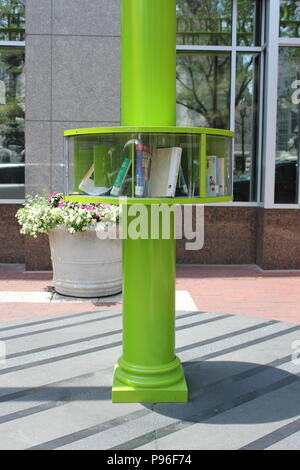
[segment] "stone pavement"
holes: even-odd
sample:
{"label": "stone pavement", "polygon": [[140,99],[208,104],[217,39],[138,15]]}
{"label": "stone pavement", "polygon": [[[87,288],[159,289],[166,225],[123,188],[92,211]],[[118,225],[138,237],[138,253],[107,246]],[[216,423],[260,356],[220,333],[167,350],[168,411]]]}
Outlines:
{"label": "stone pavement", "polygon": [[300,272],[263,272],[254,266],[236,267],[179,266],[177,273],[177,294],[176,339],[177,353],[183,363],[189,388],[189,402],[185,404],[111,404],[111,385],[114,365],[121,353],[122,330],[121,295],[103,299],[73,299],[59,296],[53,292],[50,273],[24,273],[21,266],[0,266],[0,339],[6,347],[6,363],[0,365],[0,449],[226,449],[300,449]]}

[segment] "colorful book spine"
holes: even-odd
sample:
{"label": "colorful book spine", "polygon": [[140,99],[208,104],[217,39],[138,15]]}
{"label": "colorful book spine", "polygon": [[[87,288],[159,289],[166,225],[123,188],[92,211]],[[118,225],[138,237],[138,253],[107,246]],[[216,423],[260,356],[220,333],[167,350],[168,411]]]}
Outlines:
{"label": "colorful book spine", "polygon": [[180,187],[182,192],[186,195],[188,195],[188,189],[184,175],[184,173],[182,167],[180,169]]}
{"label": "colorful book spine", "polygon": [[225,159],[220,157],[219,156],[217,160],[218,164],[218,177],[217,181],[218,187],[218,196],[223,196],[225,193]]}
{"label": "colorful book spine", "polygon": [[121,190],[127,175],[131,165],[131,161],[129,158],[125,158],[123,162],[116,178],[114,182],[113,186],[111,190],[110,195],[115,196],[119,196],[121,192]]}
{"label": "colorful book spine", "polygon": [[148,196],[149,188],[150,173],[151,159],[151,155],[149,151],[144,151],[143,154],[142,165],[143,169],[144,183],[144,196]]}
{"label": "colorful book spine", "polygon": [[136,148],[135,172],[135,197],[142,197],[144,196],[145,188],[145,180],[143,166],[143,162],[144,152],[149,152],[149,147],[142,145],[137,145]]}

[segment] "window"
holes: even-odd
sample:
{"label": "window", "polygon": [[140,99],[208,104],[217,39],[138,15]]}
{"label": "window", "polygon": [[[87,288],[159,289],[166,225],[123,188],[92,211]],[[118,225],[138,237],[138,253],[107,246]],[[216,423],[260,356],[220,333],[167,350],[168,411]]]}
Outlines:
{"label": "window", "polygon": [[190,126],[210,127],[224,129],[229,129],[230,77],[230,54],[226,53],[211,53],[183,54],[178,54],[177,65],[177,118],[181,125]]}
{"label": "window", "polygon": [[25,0],[0,0],[0,41],[23,41],[25,34]]}
{"label": "window", "polygon": [[177,43],[184,45],[229,45],[231,42],[231,0],[211,0],[207,1],[199,0],[177,0]]}
{"label": "window", "polygon": [[275,203],[297,203],[298,196],[297,179],[297,175],[300,152],[299,134],[300,124],[300,102],[298,89],[300,85],[300,48],[288,47],[280,47],[279,52],[278,83],[277,118],[277,136],[276,151],[275,174]]}
{"label": "window", "polygon": [[261,42],[261,26],[260,19],[262,15],[262,10],[263,2],[259,1],[247,0],[238,0],[237,5],[237,46],[245,46],[249,47],[254,46],[259,46]]}
{"label": "window", "polygon": [[260,147],[259,136],[259,127],[261,123],[261,92],[259,86],[260,74],[263,64],[263,15],[265,2],[260,0],[177,0],[177,125],[209,127],[230,129],[235,132],[234,160],[234,200],[246,202],[257,200],[258,189],[257,185],[258,153]]}
{"label": "window", "polygon": [[234,155],[235,201],[251,201],[255,200],[256,194],[256,165],[258,114],[258,104],[259,62],[259,53],[250,53],[238,52],[236,64],[236,85],[235,108],[235,142]]}
{"label": "window", "polygon": [[0,0],[0,199],[24,199],[24,164],[25,156],[24,133],[25,101],[24,48],[20,43],[24,38],[24,1],[10,0]]}
{"label": "window", "polygon": [[281,0],[280,5],[280,37],[300,37],[300,5],[299,1],[295,0]]}

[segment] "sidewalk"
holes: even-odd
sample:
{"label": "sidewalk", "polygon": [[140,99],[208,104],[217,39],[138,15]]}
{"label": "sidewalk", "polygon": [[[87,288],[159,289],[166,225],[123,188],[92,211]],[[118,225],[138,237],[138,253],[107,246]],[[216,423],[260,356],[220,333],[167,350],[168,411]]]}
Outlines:
{"label": "sidewalk", "polygon": [[177,270],[176,301],[176,352],[182,361],[189,389],[189,403],[145,403],[111,404],[111,389],[114,366],[122,352],[122,334],[121,295],[103,299],[76,299],[59,296],[53,292],[51,273],[24,273],[21,265],[9,270],[0,265],[0,339],[6,348],[6,362],[0,365],[0,449],[41,449],[124,450],[245,449],[300,449],[300,361],[293,359],[294,345],[300,343],[300,272],[262,272],[256,267],[179,266]]}
{"label": "sidewalk", "polygon": [[[188,302],[187,310],[191,310],[191,304],[199,311],[226,314],[251,316],[295,323],[300,323],[300,271],[262,271],[256,266],[188,266],[177,266],[177,273],[176,288],[180,302]],[[14,265],[10,267],[0,264],[0,322],[43,315],[50,315],[92,311],[121,309],[121,295],[97,299],[81,299],[62,296],[54,293],[51,272],[24,272],[23,265]]]}

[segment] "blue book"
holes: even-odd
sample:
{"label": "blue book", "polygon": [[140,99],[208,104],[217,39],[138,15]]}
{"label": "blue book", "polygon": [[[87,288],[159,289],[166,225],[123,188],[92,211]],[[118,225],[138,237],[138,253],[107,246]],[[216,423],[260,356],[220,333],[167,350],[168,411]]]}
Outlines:
{"label": "blue book", "polygon": [[143,165],[143,155],[145,151],[149,152],[149,148],[146,146],[141,145],[137,145],[136,148],[135,170],[135,197],[143,197],[144,195],[145,185],[145,181]]}

